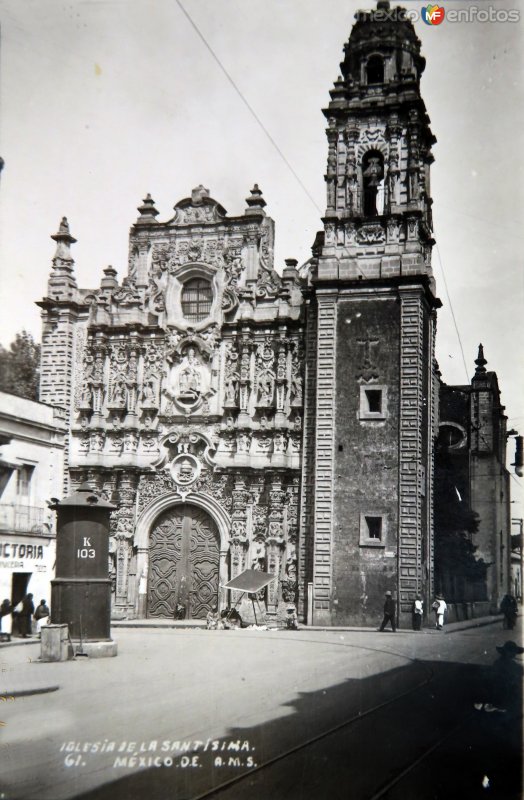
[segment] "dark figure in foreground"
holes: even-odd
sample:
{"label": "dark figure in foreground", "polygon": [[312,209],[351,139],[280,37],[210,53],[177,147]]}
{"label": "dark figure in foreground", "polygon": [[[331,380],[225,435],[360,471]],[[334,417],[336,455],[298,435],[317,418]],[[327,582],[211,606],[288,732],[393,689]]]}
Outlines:
{"label": "dark figure in foreground", "polygon": [[477,785],[480,791],[473,796],[490,796],[504,800],[520,800],[522,781],[522,688],[524,673],[521,657],[524,650],[513,641],[506,641],[504,645],[495,647],[500,656],[493,664],[488,673],[479,697],[473,708],[480,713],[476,716],[474,729],[468,739],[468,743],[478,762],[478,772]]}
{"label": "dark figure in foreground", "polygon": [[32,634],[32,617],[35,611],[33,600],[33,596],[30,592],[22,599],[22,609],[19,613],[19,631],[22,638],[26,638]]}
{"label": "dark figure in foreground", "polygon": [[383,632],[388,622],[390,621],[393,632],[396,632],[395,617],[395,601],[393,600],[391,591],[386,591],[385,596],[386,597],[384,605],[384,618],[380,627],[380,632]]}
{"label": "dark figure in foreground", "polygon": [[500,610],[504,617],[503,628],[509,630],[514,629],[518,614],[518,608],[516,598],[509,594],[506,594],[501,601]]}
{"label": "dark figure in foreground", "polygon": [[0,640],[5,641],[11,641],[12,623],[12,615],[13,608],[9,600],[10,599],[4,599],[0,607]]}

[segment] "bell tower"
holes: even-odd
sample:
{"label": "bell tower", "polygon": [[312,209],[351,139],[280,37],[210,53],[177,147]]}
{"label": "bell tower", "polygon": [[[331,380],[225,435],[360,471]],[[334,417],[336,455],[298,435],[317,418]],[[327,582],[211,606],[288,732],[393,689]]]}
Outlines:
{"label": "bell tower", "polygon": [[328,123],[327,198],[324,226],[313,247],[308,304],[308,362],[304,481],[302,573],[308,586],[309,620],[315,624],[377,625],[386,589],[397,599],[400,623],[407,620],[416,593],[429,598],[432,591],[433,452],[438,396],[434,360],[434,343],[437,300],[431,266],[432,234],[430,183],[431,148],[435,141],[420,90],[420,81],[425,65],[417,35],[404,10],[380,1],[375,11],[358,12],[325,115]]}

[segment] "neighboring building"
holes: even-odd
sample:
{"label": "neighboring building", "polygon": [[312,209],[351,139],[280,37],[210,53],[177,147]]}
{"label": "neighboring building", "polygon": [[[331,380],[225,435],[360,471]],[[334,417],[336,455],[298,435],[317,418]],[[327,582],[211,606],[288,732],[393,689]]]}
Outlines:
{"label": "neighboring building", "polygon": [[38,602],[44,598],[50,602],[50,581],[54,577],[55,555],[55,515],[47,506],[46,501],[62,494],[66,426],[64,410],[13,395],[0,392],[0,600],[10,599],[15,606],[27,592],[32,592]]}
{"label": "neighboring building", "polygon": [[512,525],[511,548],[511,580],[510,589],[512,594],[521,604],[524,602],[523,593],[523,575],[524,571],[523,566],[524,562],[523,539],[523,518],[512,518]]}
{"label": "neighboring building", "polygon": [[[501,402],[496,372],[487,371],[482,345],[480,345],[474,375],[470,385],[452,387],[441,383],[440,398],[440,422],[436,464],[440,503],[435,534],[437,542],[437,555],[436,564],[437,586],[451,602],[486,602],[492,611],[497,611],[502,597],[511,588],[511,529],[510,474],[506,467],[507,420]],[[453,539],[461,535],[460,524],[468,525],[468,516],[475,529],[466,536],[475,549],[470,551],[470,558],[463,550],[464,564],[451,547],[442,556],[451,560],[447,566],[439,563],[438,536],[447,536]],[[439,531],[439,519],[443,520]]]}
{"label": "neighboring building", "polygon": [[414,594],[422,592],[428,604],[433,592],[433,457],[438,418],[438,381],[434,353],[437,300],[431,266],[432,233],[430,183],[433,137],[419,89],[425,62],[412,23],[404,19],[374,21],[372,12],[358,15],[328,107],[327,209],[309,261],[299,269],[288,259],[280,277],[273,265],[274,226],[259,188],[254,186],[241,216],[229,216],[201,185],[175,205],[175,215],[161,223],[152,197],[145,197],[130,233],[128,273],[119,284],[114,268],[106,267],[97,290],[77,287],[67,219],[52,238],[58,243],[46,297],[40,303],[43,318],[41,400],[65,407],[71,426],[66,489],[86,481],[120,504],[112,519],[111,570],[115,580],[114,614],[172,617],[178,604],[189,617],[204,617],[215,602],[226,603],[225,582],[246,568],[265,569],[279,577],[261,596],[271,616],[291,601],[298,602],[301,618],[316,624],[376,624],[387,588],[399,599],[401,623],[409,620]]}

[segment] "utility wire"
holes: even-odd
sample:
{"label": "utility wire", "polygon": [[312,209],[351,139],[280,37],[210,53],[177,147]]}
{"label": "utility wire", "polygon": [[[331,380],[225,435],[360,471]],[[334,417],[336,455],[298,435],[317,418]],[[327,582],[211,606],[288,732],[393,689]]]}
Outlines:
{"label": "utility wire", "polygon": [[454,325],[459,343],[466,377],[467,382],[469,383],[469,376],[463,346],[458,326],[452,304],[447,282],[443,264],[438,245],[437,243],[435,246],[443,278],[447,298]]}
{"label": "utility wire", "polygon": [[309,191],[272,136],[254,109],[245,97],[208,42],[196,24],[183,5],[179,0],[174,0],[191,25],[223,73],[233,88],[247,108],[257,123],[263,131],[290,171],[318,212],[322,215],[322,211]]}
{"label": "utility wire", "polygon": [[[231,85],[251,114],[284,162],[300,186],[319,213],[322,214],[322,211],[311,194],[270,133],[254,109],[245,97],[197,25],[183,5],[181,0],[174,0],[207,49]],[[436,248],[444,283],[446,294],[459,343],[466,377],[466,379],[469,383],[469,376],[463,346],[450,295],[443,264],[439,249],[437,243]]]}

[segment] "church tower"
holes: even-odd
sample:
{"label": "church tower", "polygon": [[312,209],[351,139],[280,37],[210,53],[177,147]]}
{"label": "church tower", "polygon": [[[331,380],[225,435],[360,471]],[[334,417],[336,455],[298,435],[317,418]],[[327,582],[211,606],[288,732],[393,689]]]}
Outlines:
{"label": "church tower", "polygon": [[433,452],[438,398],[435,375],[434,344],[437,300],[431,266],[432,232],[430,185],[431,148],[435,141],[419,88],[425,64],[418,37],[404,10],[379,1],[376,11],[358,13],[325,114],[328,123],[327,196],[324,228],[315,241],[309,274],[305,427],[303,462],[302,540],[300,563],[305,614],[312,624],[377,625],[386,590],[397,599],[400,621],[407,622],[416,593],[429,600],[432,592],[432,525]]}

